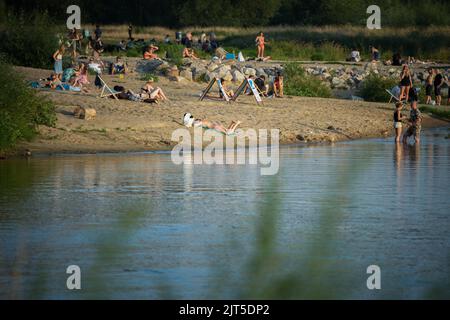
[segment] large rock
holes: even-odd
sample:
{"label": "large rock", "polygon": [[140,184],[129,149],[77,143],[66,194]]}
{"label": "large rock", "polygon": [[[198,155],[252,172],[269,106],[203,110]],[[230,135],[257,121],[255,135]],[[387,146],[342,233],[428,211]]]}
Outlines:
{"label": "large rock", "polygon": [[257,68],[256,71],[256,76],[260,76],[263,75],[266,79],[268,76],[264,69],[262,68]]}
{"label": "large rock", "polygon": [[244,82],[245,77],[243,73],[242,73],[238,70],[233,70],[232,73],[234,83],[235,82],[239,82],[240,84],[243,80]]}
{"label": "large rock", "polygon": [[243,73],[247,76],[256,76],[256,70],[253,68],[246,67],[244,68],[243,69]]}
{"label": "large rock", "polygon": [[215,63],[212,62],[206,67],[209,72],[212,72],[219,68],[219,66]]}
{"label": "large rock", "polygon": [[152,60],[141,60],[137,62],[136,67],[136,72],[141,73],[154,73],[160,66],[164,65],[164,61],[156,59]]}
{"label": "large rock", "polygon": [[193,79],[196,81],[198,81],[206,76],[207,72],[208,72],[207,69],[200,67],[195,67],[193,71]]}
{"label": "large rock", "polygon": [[208,82],[210,82],[212,79],[217,78],[217,74],[216,73],[207,71],[206,75],[205,76],[205,80]]}
{"label": "large rock", "polygon": [[215,71],[217,74],[219,78],[224,78],[231,70],[231,66],[227,65],[223,65],[216,70]]}
{"label": "large rock", "polygon": [[189,69],[185,69],[180,72],[180,76],[186,79],[187,80],[192,81],[193,79],[193,74],[191,70]]}
{"label": "large rock", "polygon": [[227,81],[232,81],[233,79],[233,77],[230,71],[226,71],[228,72],[222,77],[220,77]]}

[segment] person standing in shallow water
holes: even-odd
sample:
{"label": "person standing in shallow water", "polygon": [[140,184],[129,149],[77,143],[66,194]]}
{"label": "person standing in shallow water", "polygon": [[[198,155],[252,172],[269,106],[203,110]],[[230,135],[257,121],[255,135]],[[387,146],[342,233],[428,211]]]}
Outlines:
{"label": "person standing in shallow water", "polygon": [[396,136],[395,137],[395,142],[399,144],[400,140],[402,132],[402,121],[404,118],[401,112],[401,111],[403,107],[403,103],[401,102],[397,102],[396,105],[396,109],[394,112],[393,118],[394,122],[394,128]]}
{"label": "person standing in shallow water", "polygon": [[417,103],[412,103],[411,106],[410,117],[409,119],[410,125],[409,127],[403,136],[403,143],[406,144],[409,137],[414,135],[415,142],[417,145],[420,141],[421,125],[422,118],[422,114],[417,107]]}

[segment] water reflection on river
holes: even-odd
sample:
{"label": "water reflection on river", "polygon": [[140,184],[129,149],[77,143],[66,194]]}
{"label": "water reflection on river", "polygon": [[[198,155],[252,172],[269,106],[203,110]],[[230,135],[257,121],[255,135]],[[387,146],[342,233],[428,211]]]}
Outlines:
{"label": "water reflection on river", "polygon": [[[224,166],[174,165],[165,153],[39,157],[28,160],[0,161],[0,298],[203,298],[280,297],[391,298],[450,297],[450,195],[449,191],[450,143],[447,128],[426,132],[420,147],[395,146],[390,138],[340,143],[332,146],[284,147],[280,150],[280,173],[273,177],[262,177],[257,166]],[[79,265],[82,271],[82,290],[77,292],[66,290],[66,266]],[[366,267],[375,264],[382,269],[382,291],[371,291],[366,288]]]}

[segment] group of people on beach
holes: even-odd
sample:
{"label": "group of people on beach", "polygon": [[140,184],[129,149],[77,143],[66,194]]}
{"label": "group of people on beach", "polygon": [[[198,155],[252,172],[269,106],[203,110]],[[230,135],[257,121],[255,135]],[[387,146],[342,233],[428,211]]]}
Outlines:
{"label": "group of people on beach", "polygon": [[[47,88],[83,92],[90,92],[85,86],[90,84],[88,77],[88,70],[92,70],[99,75],[105,66],[100,57],[103,47],[102,38],[102,30],[97,26],[92,37],[86,31],[81,34],[76,30],[71,30],[68,36],[69,42],[63,42],[53,55],[54,63],[54,72],[49,78],[45,79]],[[406,61],[402,60],[400,54],[396,53],[392,59],[392,65],[402,65],[398,88],[398,100],[393,116],[396,143],[402,141],[406,143],[408,138],[413,136],[416,143],[420,142],[422,116],[417,106],[418,100],[418,93],[413,84],[413,78],[410,67],[411,63],[411,57]],[[140,93],[135,93],[122,87],[117,87],[120,94],[120,98],[143,102],[157,102],[169,100],[164,91],[159,87],[155,87],[153,79],[149,79],[141,89]],[[426,104],[442,105],[442,88],[446,81],[438,68],[428,69],[428,75],[426,79]],[[254,76],[248,76],[254,83],[258,91],[262,97],[283,97],[283,74],[279,71],[272,81],[268,82],[264,75]],[[225,127],[220,124],[206,120],[195,120],[190,114],[185,120],[187,126],[200,126],[216,130],[228,134],[233,132],[240,122],[233,122],[229,127]],[[198,59],[194,50],[195,42],[191,32],[187,32],[184,37],[177,31],[175,42],[184,45],[182,56],[185,58]],[[76,63],[77,52],[81,49],[80,43],[85,35],[89,40],[88,49],[90,55],[89,62]],[[265,40],[264,33],[260,32],[255,40],[257,48],[257,60],[266,61],[269,57],[265,57],[265,45],[269,42]],[[128,70],[127,65],[120,56],[110,65],[110,74],[127,74]],[[159,47],[152,43],[146,47],[143,56],[145,60],[161,59],[157,53]],[[198,46],[217,44],[217,40],[213,32],[207,37],[203,31],[198,41]],[[222,87],[219,91],[219,98],[225,93],[231,98],[235,93],[228,85],[228,81],[220,78]],[[69,48],[71,51],[72,65],[64,70],[63,66],[63,59]],[[375,46],[370,46],[371,62],[378,62],[380,58],[379,51]],[[355,62],[361,61],[361,55],[357,49],[353,49],[348,60]],[[410,114],[407,118],[401,114],[405,103],[410,103]],[[134,41],[132,36],[133,28],[130,24],[128,29],[129,35],[129,41]],[[402,138],[403,124],[406,120],[410,123]],[[170,37],[166,35],[164,42],[171,43]],[[244,93],[253,94],[248,87]],[[100,87],[96,79],[95,84]],[[432,100],[434,92],[435,101]]]}

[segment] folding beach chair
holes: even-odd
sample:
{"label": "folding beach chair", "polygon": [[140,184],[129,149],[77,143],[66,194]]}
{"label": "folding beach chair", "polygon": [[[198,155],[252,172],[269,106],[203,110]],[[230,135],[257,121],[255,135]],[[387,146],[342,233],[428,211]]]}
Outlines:
{"label": "folding beach chair", "polygon": [[[97,77],[100,81],[102,85],[102,91],[100,95],[100,98],[110,97],[112,96],[117,100],[119,100],[118,95],[120,92],[114,90],[109,87],[105,81],[101,78],[99,74],[97,74]],[[110,93],[105,93],[105,91],[109,92]]]}

